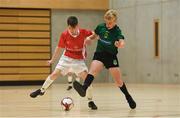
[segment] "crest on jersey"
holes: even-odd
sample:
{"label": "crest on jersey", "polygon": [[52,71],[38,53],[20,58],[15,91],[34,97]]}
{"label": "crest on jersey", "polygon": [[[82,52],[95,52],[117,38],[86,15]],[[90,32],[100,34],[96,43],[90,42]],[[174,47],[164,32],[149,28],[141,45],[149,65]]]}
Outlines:
{"label": "crest on jersey", "polygon": [[104,34],[104,38],[107,39],[109,35],[109,32],[107,30]]}
{"label": "crest on jersey", "polygon": [[115,65],[119,64],[117,62],[117,60],[113,60],[113,64]]}

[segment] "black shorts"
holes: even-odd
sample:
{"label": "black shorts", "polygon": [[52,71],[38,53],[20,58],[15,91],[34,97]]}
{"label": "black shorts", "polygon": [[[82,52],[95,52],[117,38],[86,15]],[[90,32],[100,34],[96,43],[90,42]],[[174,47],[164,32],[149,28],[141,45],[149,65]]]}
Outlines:
{"label": "black shorts", "polygon": [[97,60],[102,62],[107,69],[114,67],[119,67],[119,63],[117,57],[117,55],[115,55],[105,52],[95,52],[94,55],[93,60]]}

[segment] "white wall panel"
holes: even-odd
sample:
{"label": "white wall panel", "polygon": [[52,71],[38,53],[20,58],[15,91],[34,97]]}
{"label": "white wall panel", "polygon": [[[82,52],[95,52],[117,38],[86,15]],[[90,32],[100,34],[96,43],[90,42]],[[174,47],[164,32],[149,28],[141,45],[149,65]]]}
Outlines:
{"label": "white wall panel", "polygon": [[162,51],[163,59],[163,75],[164,83],[180,83],[180,1],[178,0],[170,2],[168,2],[163,4],[162,10],[163,10],[162,14],[163,36],[163,53]]}

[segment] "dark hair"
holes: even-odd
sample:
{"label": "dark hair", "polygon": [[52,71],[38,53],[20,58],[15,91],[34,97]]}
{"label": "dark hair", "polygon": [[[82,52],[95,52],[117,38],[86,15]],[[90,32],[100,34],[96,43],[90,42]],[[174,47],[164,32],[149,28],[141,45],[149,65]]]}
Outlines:
{"label": "dark hair", "polygon": [[77,17],[73,16],[69,16],[71,17],[68,17],[67,22],[68,27],[70,25],[72,27],[76,27],[78,23],[78,21]]}

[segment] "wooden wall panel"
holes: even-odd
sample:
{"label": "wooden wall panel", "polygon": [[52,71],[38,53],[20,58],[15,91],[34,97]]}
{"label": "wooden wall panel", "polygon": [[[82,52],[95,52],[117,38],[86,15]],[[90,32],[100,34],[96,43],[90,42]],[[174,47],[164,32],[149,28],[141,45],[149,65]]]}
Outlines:
{"label": "wooden wall panel", "polygon": [[16,74],[12,75],[6,74],[8,75],[1,75],[0,78],[1,76],[1,81],[19,81],[34,80],[45,80],[45,78],[49,75],[47,74]]}
{"label": "wooden wall panel", "polygon": [[33,24],[0,24],[0,30],[8,31],[8,30],[12,31],[16,31],[21,30],[21,31],[25,30],[28,31],[26,30],[31,31],[49,31],[50,29],[49,25],[45,25]]}
{"label": "wooden wall panel", "polygon": [[5,9],[1,8],[0,11],[0,81],[15,81],[38,80],[43,80],[47,77],[50,72],[50,66],[48,66],[46,62],[50,59],[51,47],[50,41],[51,37],[50,10],[36,9]]}
{"label": "wooden wall panel", "polygon": [[34,32],[30,31],[29,32],[25,31],[0,31],[0,37],[4,37],[9,38],[14,37],[29,38],[50,38],[50,32],[42,32],[38,31]]}
{"label": "wooden wall panel", "polygon": [[13,23],[20,24],[45,24],[50,25],[50,20],[48,16],[48,18],[44,17],[26,17],[20,16],[16,17],[8,16],[0,16],[0,23],[3,24],[1,23],[5,24],[3,23],[10,24],[15,24]]}
{"label": "wooden wall panel", "polygon": [[40,67],[28,68],[22,67],[24,68],[20,67],[22,68],[18,67],[12,67],[14,68],[10,67],[2,67],[4,68],[0,67],[0,74],[37,74],[50,73],[50,68],[46,67]]}
{"label": "wooden wall panel", "polygon": [[34,53],[39,52],[37,53],[43,52],[50,53],[50,47],[48,46],[0,46],[0,52],[30,52]]}
{"label": "wooden wall panel", "polygon": [[47,39],[27,39],[29,40],[25,39],[20,39],[16,38],[12,39],[6,38],[4,39],[0,39],[0,45],[31,45],[35,46],[38,45],[42,45],[42,46],[46,45],[50,46],[50,39],[49,38]]}
{"label": "wooden wall panel", "polygon": [[78,9],[95,10],[105,10],[109,8],[109,0],[27,0],[0,0],[0,7],[13,8],[42,8],[59,9]]}
{"label": "wooden wall panel", "polygon": [[[15,17],[19,16],[23,16],[30,17],[34,16],[35,18],[35,16],[38,17],[49,17],[50,15],[50,11],[48,10],[40,10],[26,9],[0,9],[0,16],[17,16]],[[7,4],[12,4],[10,2]]]}
{"label": "wooden wall panel", "polygon": [[47,64],[47,62],[43,60],[0,60],[0,63],[1,67],[49,67]]}
{"label": "wooden wall panel", "polygon": [[28,60],[28,59],[32,60],[33,59],[38,59],[49,60],[50,58],[50,54],[48,53],[0,53],[0,60],[5,60],[12,59],[10,60],[14,59],[17,60],[18,59],[22,59],[20,60],[24,59]]}

